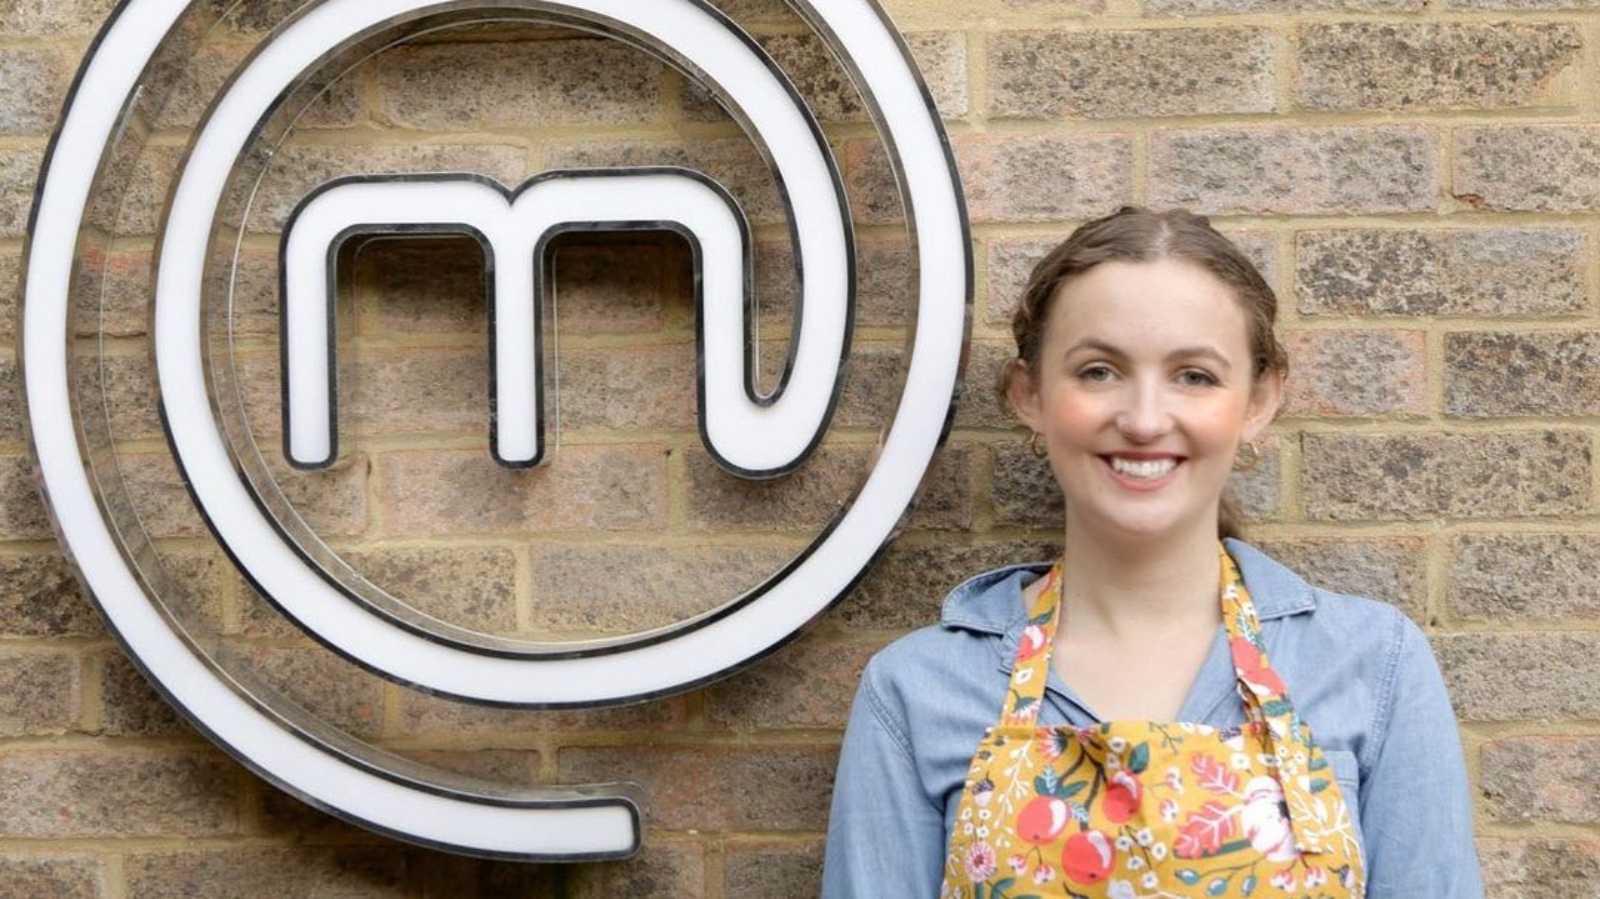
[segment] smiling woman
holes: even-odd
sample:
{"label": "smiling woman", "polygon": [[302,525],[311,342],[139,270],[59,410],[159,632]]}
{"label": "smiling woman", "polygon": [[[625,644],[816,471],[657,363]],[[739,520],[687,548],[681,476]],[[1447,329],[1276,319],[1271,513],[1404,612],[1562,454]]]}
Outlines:
{"label": "smiling woman", "polygon": [[876,656],[863,677],[841,758],[827,849],[824,895],[830,899],[874,895],[990,897],[1480,897],[1463,756],[1442,678],[1419,629],[1390,605],[1316,589],[1244,542],[1224,498],[1230,473],[1278,411],[1288,364],[1273,331],[1277,299],[1241,252],[1197,215],[1127,208],[1083,226],[1037,266],[1014,317],[1017,356],[1002,371],[1001,387],[1066,498],[1062,558],[1054,564],[1013,566],[977,576],[950,594],[941,625],[913,633]]}

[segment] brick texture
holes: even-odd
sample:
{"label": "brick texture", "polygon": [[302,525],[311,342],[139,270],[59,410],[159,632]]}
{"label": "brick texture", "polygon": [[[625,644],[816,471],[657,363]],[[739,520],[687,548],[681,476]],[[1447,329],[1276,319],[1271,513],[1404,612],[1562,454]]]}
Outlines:
{"label": "brick texture", "polygon": [[1267,112],[1275,105],[1271,76],[1272,42],[1267,32],[1249,27],[1147,31],[1033,32],[1000,35],[991,42],[988,61],[994,115],[1009,118],[1109,118]]}
{"label": "brick texture", "polygon": [[1571,67],[1583,45],[1580,29],[1570,24],[1474,23],[1347,23],[1306,26],[1298,39],[1296,96],[1299,102],[1311,109],[1472,109],[1556,105],[1548,95],[1550,82]]}
{"label": "brick texture", "polygon": [[1433,316],[1563,315],[1580,311],[1588,300],[1584,277],[1588,240],[1582,231],[1563,229],[1487,229],[1424,231],[1302,231],[1296,241],[1296,292],[1301,313],[1316,315],[1347,314]]}
{"label": "brick texture", "polygon": [[1306,435],[1303,448],[1306,473],[1306,511],[1311,518],[1333,520],[1419,519],[1432,517],[1547,516],[1584,512],[1591,507],[1592,452],[1588,435],[1568,430],[1498,434],[1450,434],[1422,436]]}
{"label": "brick texture", "polygon": [[[630,862],[533,865],[457,858],[360,830],[276,790],[209,747],[127,660],[54,540],[27,443],[19,328],[27,219],[60,107],[112,0],[0,1],[0,540],[0,897],[135,898],[308,895],[356,898],[816,896],[837,745],[862,666],[878,647],[937,620],[944,594],[977,571],[1060,554],[1063,500],[992,385],[1012,350],[1008,314],[1033,264],[1078,224],[1127,203],[1193,207],[1232,237],[1276,289],[1291,362],[1288,402],[1255,468],[1232,478],[1251,538],[1320,587],[1389,601],[1421,626],[1436,649],[1462,723],[1489,896],[1594,895],[1600,849],[1594,778],[1600,550],[1599,270],[1593,261],[1600,203],[1599,0],[888,0],[946,128],[962,181],[975,265],[963,388],[919,503],[853,590],[787,645],[724,680],[628,707],[537,711],[477,706],[381,679],[314,642],[249,586],[206,527],[170,457],[158,411],[150,319],[158,230],[194,128],[218,91],[299,0],[194,5],[97,182],[70,308],[83,428],[116,438],[93,468],[119,525],[150,536],[134,553],[169,614],[230,670],[263,680],[345,735],[433,768],[508,787],[637,779],[647,790],[646,850]],[[286,499],[285,527],[420,614],[486,635],[558,642],[635,635],[714,614],[803,555],[873,471],[919,327],[915,250],[891,152],[849,71],[785,0],[715,0],[789,76],[835,156],[856,228],[857,308],[837,413],[814,458],[787,477],[751,483],[718,468],[701,444],[693,245],[672,232],[566,233],[547,246],[548,465],[512,472],[489,458],[488,272],[532,260],[488,259],[474,240],[428,237],[351,241],[337,261],[342,459],[327,472],[294,471],[281,456],[279,237],[285,217],[313,186],[344,175],[445,171],[482,174],[510,186],[555,167],[680,165],[713,177],[736,197],[752,228],[760,390],[781,378],[801,284],[786,203],[812,198],[818,185],[783,183],[739,117],[716,105],[692,72],[596,30],[531,17],[446,25],[308,72],[322,97],[290,96],[232,185],[213,252],[218,265],[204,298],[218,409],[242,464]]]}
{"label": "brick texture", "polygon": [[1150,145],[1151,203],[1162,206],[1183,206],[1211,214],[1308,214],[1361,212],[1374,213],[1421,212],[1435,207],[1439,176],[1436,167],[1436,134],[1428,128],[1410,126],[1178,131],[1155,135]]}
{"label": "brick texture", "polygon": [[1370,331],[1343,329],[1336,331],[1287,331],[1283,338],[1293,363],[1282,414],[1291,417],[1376,416],[1423,413],[1426,408],[1426,341],[1424,333],[1404,330]]}
{"label": "brick texture", "polygon": [[9,801],[0,812],[0,834],[14,838],[50,839],[173,834],[195,837],[230,835],[239,830],[235,793],[239,768],[214,751],[176,750],[57,750],[45,752],[12,749],[0,754],[0,782]]}
{"label": "brick texture", "polygon": [[1580,212],[1600,207],[1600,129],[1590,126],[1557,127],[1532,125],[1464,128],[1454,132],[1454,196],[1473,207],[1494,210],[1556,212]]}
{"label": "brick texture", "polygon": [[1503,623],[1525,620],[1580,620],[1600,615],[1600,594],[1589,575],[1600,562],[1600,538],[1586,534],[1463,534],[1451,540],[1450,573],[1450,603],[1456,614]]}
{"label": "brick texture", "polygon": [[1593,777],[1594,764],[1600,756],[1600,741],[1590,738],[1528,737],[1496,740],[1482,746],[1481,762],[1491,817],[1508,822],[1544,821],[1579,824],[1600,823],[1600,782]]}
{"label": "brick texture", "polygon": [[1445,404],[1450,414],[1472,418],[1508,417],[1529,415],[1582,416],[1600,413],[1600,377],[1595,370],[1600,361],[1600,334],[1581,332],[1545,332],[1532,334],[1471,332],[1447,334],[1445,341],[1446,375]]}
{"label": "brick texture", "polygon": [[1465,722],[1483,722],[1591,717],[1600,709],[1600,702],[1586,686],[1600,671],[1600,640],[1587,633],[1557,633],[1525,630],[1498,634],[1457,634],[1434,637],[1433,645],[1458,715]]}

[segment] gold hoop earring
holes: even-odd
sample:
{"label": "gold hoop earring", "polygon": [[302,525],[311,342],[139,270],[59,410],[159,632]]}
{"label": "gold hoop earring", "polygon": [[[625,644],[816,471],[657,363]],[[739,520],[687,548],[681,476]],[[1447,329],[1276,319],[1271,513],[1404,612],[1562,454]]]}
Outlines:
{"label": "gold hoop earring", "polygon": [[1233,464],[1233,470],[1240,472],[1247,472],[1253,470],[1259,463],[1261,459],[1260,450],[1254,442],[1248,442],[1240,446]]}
{"label": "gold hoop earring", "polygon": [[1035,458],[1042,459],[1047,458],[1048,454],[1047,448],[1040,444],[1040,440],[1042,436],[1041,432],[1033,431],[1028,441],[1028,446],[1032,454]]}

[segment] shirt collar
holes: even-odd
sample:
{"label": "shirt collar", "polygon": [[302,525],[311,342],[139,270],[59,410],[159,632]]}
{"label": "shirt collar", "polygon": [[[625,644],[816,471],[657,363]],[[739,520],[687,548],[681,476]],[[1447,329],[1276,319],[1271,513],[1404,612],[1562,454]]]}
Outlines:
{"label": "shirt collar", "polygon": [[[1020,593],[1033,580],[1047,572],[1052,562],[1046,561],[1007,566],[978,575],[958,586],[944,601],[940,625],[945,627],[1006,636],[1006,644],[1014,644],[1026,622],[1026,609]],[[1314,591],[1302,578],[1259,550],[1244,542],[1230,538],[1224,541],[1227,551],[1238,565],[1260,620],[1265,621],[1314,610],[1316,602]]]}

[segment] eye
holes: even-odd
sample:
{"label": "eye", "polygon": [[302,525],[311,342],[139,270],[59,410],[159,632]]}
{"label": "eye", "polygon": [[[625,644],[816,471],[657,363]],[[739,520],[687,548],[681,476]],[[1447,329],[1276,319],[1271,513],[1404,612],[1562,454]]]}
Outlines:
{"label": "eye", "polygon": [[1177,378],[1180,384],[1187,387],[1206,387],[1219,385],[1220,381],[1212,374],[1202,369],[1194,368],[1185,368],[1178,373]]}
{"label": "eye", "polygon": [[1097,383],[1110,381],[1114,378],[1115,374],[1111,367],[1103,363],[1092,363],[1079,368],[1077,376],[1080,380]]}

